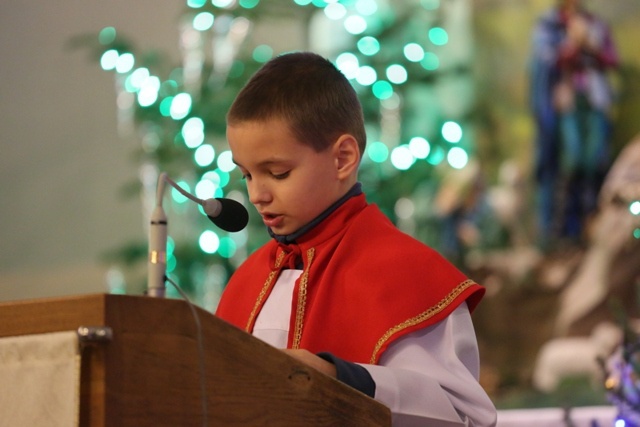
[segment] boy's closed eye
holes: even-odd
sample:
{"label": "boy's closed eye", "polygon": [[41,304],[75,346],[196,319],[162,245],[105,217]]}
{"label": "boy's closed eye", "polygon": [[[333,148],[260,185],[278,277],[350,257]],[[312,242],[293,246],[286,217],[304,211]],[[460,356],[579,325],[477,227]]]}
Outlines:
{"label": "boy's closed eye", "polygon": [[[288,171],[280,173],[271,172],[269,173],[273,178],[277,180],[281,180],[285,179],[289,177],[291,171]],[[242,179],[245,180],[251,180],[252,176],[250,173],[246,172],[245,171],[242,175]]]}
{"label": "boy's closed eye", "polygon": [[280,173],[276,173],[272,172],[271,174],[275,179],[280,180],[287,178],[290,174],[290,171],[285,171],[287,172]]}

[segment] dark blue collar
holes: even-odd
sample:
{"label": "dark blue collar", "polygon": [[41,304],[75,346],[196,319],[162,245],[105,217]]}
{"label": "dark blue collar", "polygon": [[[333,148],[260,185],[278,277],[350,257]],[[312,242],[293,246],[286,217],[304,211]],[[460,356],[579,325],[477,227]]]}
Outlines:
{"label": "dark blue collar", "polygon": [[339,207],[352,197],[362,194],[362,185],[358,182],[343,196],[330,206],[313,220],[296,231],[287,235],[277,235],[269,228],[267,228],[269,235],[275,239],[278,243],[285,244],[293,243],[300,237],[312,229],[320,223]]}

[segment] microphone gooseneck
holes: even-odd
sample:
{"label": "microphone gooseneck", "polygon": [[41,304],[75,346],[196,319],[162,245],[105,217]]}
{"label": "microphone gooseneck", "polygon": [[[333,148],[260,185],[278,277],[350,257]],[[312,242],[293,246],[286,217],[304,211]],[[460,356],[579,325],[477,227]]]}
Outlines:
{"label": "microphone gooseneck", "polygon": [[158,180],[156,198],[156,205],[150,217],[149,240],[148,277],[147,291],[149,296],[156,297],[164,297],[165,291],[165,281],[167,254],[166,256],[167,236],[167,218],[162,205],[165,183],[168,183],[187,198],[202,206],[207,217],[218,227],[229,232],[236,232],[245,228],[248,223],[248,211],[241,203],[232,199],[222,198],[199,199],[182,188],[164,172],[159,175]]}
{"label": "microphone gooseneck", "polygon": [[230,232],[236,232],[245,228],[248,223],[248,212],[244,206],[239,202],[235,200],[226,198],[218,198],[200,199],[185,190],[163,173],[165,182],[167,182],[183,195],[189,199],[201,205],[206,215],[215,225],[224,230]]}

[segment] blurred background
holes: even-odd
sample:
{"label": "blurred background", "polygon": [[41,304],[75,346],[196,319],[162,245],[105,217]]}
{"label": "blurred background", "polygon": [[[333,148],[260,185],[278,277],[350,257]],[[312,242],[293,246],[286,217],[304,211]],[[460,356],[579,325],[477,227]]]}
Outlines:
{"label": "blurred background", "polygon": [[[570,55],[550,51],[563,43],[553,29],[567,21],[554,21],[555,0],[350,0],[330,2],[321,0],[230,0],[162,2],[148,0],[103,2],[70,0],[38,4],[11,0],[0,3],[0,302],[100,292],[143,294],[145,287],[148,215],[154,200],[158,173],[163,171],[199,197],[230,197],[247,204],[240,174],[231,165],[224,137],[224,115],[232,99],[250,75],[275,54],[295,50],[314,50],[333,60],[352,81],[364,105],[369,140],[360,175],[369,197],[402,229],[439,250],[467,274],[487,288],[487,296],[474,315],[483,364],[482,382],[500,407],[595,405],[609,402],[605,382],[612,372],[604,362],[629,339],[638,310],[637,291],[640,275],[640,158],[636,136],[640,130],[640,52],[635,45],[640,35],[640,4],[635,0],[584,0],[588,19],[576,23],[570,32],[592,23],[599,25],[585,44],[589,59],[574,77]],[[268,237],[255,217],[243,232],[228,233],[215,229],[194,205],[168,189],[164,198],[170,226],[169,272],[200,306],[213,311],[230,272]],[[571,151],[571,143],[561,139],[575,131],[575,162],[594,166],[574,169],[568,155],[551,150],[548,144]],[[596,113],[571,125],[566,111]],[[600,89],[594,96],[578,96],[590,81]],[[592,123],[602,123],[600,137],[586,136]],[[557,133],[548,136],[550,119]]]}

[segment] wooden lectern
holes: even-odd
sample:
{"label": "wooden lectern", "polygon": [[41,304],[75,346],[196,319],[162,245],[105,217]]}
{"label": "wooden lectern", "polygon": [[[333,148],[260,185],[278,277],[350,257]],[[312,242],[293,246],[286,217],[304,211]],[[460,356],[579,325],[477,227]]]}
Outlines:
{"label": "wooden lectern", "polygon": [[[82,344],[80,418],[81,426],[119,427],[128,426],[202,426],[204,419],[203,403],[206,403],[208,425],[225,427],[244,426],[391,426],[389,408],[363,394],[303,364],[196,306],[196,312],[200,322],[203,352],[199,351],[196,322],[186,301],[137,296],[101,295],[82,296],[0,303],[0,337],[73,330],[83,327],[107,327],[113,334],[109,341]],[[202,378],[205,386],[205,402],[202,398]]]}

